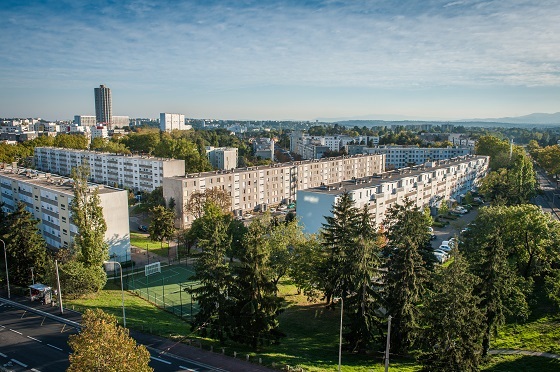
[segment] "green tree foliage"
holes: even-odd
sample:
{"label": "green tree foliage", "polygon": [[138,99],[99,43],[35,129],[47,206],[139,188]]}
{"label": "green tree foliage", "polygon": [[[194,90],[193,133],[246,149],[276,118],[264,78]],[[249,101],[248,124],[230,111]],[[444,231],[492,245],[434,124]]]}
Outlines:
{"label": "green tree foliage", "polygon": [[475,288],[481,281],[469,271],[466,261],[455,248],[452,252],[453,262],[446,268],[437,268],[432,281],[433,287],[429,290],[425,299],[421,322],[423,326],[420,337],[424,345],[424,352],[419,359],[422,363],[425,371],[452,371],[461,372],[478,371],[482,358],[482,340],[484,316],[479,307],[481,299],[474,294]]}
{"label": "green tree foliage", "polygon": [[560,145],[554,145],[541,148],[536,148],[532,151],[530,150],[532,155],[540,166],[549,174],[554,175],[558,175],[560,172]]}
{"label": "green tree foliage", "polygon": [[91,142],[90,149],[95,151],[99,151],[112,153],[123,154],[129,154],[132,152],[127,148],[126,148],[125,144],[120,142],[117,140],[113,140],[113,138],[109,139],[100,137],[95,137]]}
{"label": "green tree foliage", "polygon": [[200,286],[192,291],[199,304],[199,310],[193,322],[193,326],[204,336],[208,335],[224,343],[230,332],[233,321],[232,314],[233,301],[229,296],[233,283],[229,262],[226,258],[226,253],[231,243],[231,238],[228,234],[228,228],[227,221],[215,205],[208,203],[204,221],[204,235],[197,241],[202,252],[195,264],[195,279],[200,280]]}
{"label": "green tree foliage", "polygon": [[318,268],[324,268],[329,257],[327,251],[323,248],[317,236],[309,236],[307,240],[301,244],[294,246],[292,254],[292,262],[289,269],[289,275],[298,289],[298,292],[303,292],[307,297],[308,301],[315,302],[321,296],[322,292],[323,272]]}
{"label": "green tree foliage", "polygon": [[325,216],[325,221],[321,234],[324,249],[328,252],[328,258],[325,263],[325,266],[319,270],[323,273],[323,288],[328,304],[333,297],[341,297],[346,298],[348,293],[352,290],[347,264],[348,264],[348,252],[351,251],[355,242],[356,232],[356,228],[359,224],[360,219],[358,210],[355,206],[350,193],[344,192],[338,199],[336,203],[333,207],[331,216]]}
{"label": "green tree foliage", "polygon": [[88,149],[89,141],[87,137],[83,135],[79,134],[66,134],[62,133],[57,135],[54,139],[53,146],[58,147],[72,149]]}
{"label": "green tree foliage", "polygon": [[218,187],[205,189],[203,192],[199,191],[194,191],[190,196],[185,206],[186,211],[196,219],[202,217],[206,203],[210,201],[221,209],[222,213],[228,213],[231,209],[231,197],[228,192],[219,188]]}
{"label": "green tree foliage", "polygon": [[282,278],[287,274],[295,258],[293,254],[294,248],[299,245],[304,244],[306,240],[301,226],[295,219],[286,223],[282,223],[276,224],[273,219],[268,216],[265,219],[269,226],[270,264],[271,274],[273,283],[276,287]]}
{"label": "green tree foliage", "polygon": [[237,341],[250,345],[254,348],[261,345],[277,341],[282,335],[278,329],[279,325],[278,318],[281,308],[281,299],[276,296],[277,289],[273,282],[273,277],[270,266],[270,257],[271,251],[267,232],[270,225],[263,223],[259,220],[255,220],[250,225],[243,242],[243,250],[238,258],[239,262],[234,269],[235,284],[231,295],[235,302],[233,314],[236,320],[233,338]]}
{"label": "green tree foliage", "polygon": [[68,343],[73,352],[69,356],[70,365],[67,371],[72,372],[98,371],[117,372],[126,372],[131,371],[146,372],[154,370],[148,364],[150,360],[150,354],[144,345],[137,345],[136,341],[130,336],[128,329],[118,326],[116,317],[106,313],[99,309],[91,310],[87,309],[83,315],[82,320],[82,331],[69,337]]}
{"label": "green tree foliage", "polygon": [[161,205],[153,207],[150,211],[152,218],[150,226],[148,228],[149,236],[152,241],[159,241],[162,245],[165,240],[169,241],[171,239],[175,236],[175,230],[174,226],[175,220],[175,215],[174,211],[168,209]]}
{"label": "green tree foliage", "polygon": [[30,267],[34,268],[35,281],[49,281],[52,277],[52,265],[47,256],[46,244],[39,232],[37,225],[37,221],[31,213],[26,210],[24,204],[19,203],[16,210],[8,216],[9,228],[5,237],[6,249],[9,267],[10,282],[24,286],[31,284],[31,272]]}
{"label": "green tree foliage", "polygon": [[387,313],[393,317],[391,340],[391,350],[397,353],[406,353],[417,339],[419,330],[420,305],[428,278],[426,268],[426,264],[421,252],[429,237],[426,222],[422,212],[418,208],[413,206],[411,201],[406,200],[404,205],[395,205],[390,208],[384,221],[384,225],[387,230],[386,234],[389,242],[386,247],[387,263],[387,270],[385,274],[385,300],[387,307]]}
{"label": "green tree foliage", "polygon": [[510,162],[509,156],[510,150],[510,142],[491,135],[486,135],[479,138],[476,145],[475,151],[477,155],[485,155],[490,156],[490,162],[489,166],[491,170],[496,170],[500,168],[504,168],[508,166]]}

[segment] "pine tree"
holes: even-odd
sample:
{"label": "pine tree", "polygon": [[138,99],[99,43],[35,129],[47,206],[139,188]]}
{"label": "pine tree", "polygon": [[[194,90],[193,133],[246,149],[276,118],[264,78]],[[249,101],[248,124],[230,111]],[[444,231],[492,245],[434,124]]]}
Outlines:
{"label": "pine tree", "polygon": [[331,299],[338,296],[346,297],[351,290],[351,283],[348,277],[349,273],[346,266],[348,263],[347,253],[353,248],[354,240],[358,234],[358,228],[360,225],[359,211],[354,205],[351,194],[345,191],[338,199],[332,210],[332,216],[325,216],[326,223],[323,223],[323,228],[321,232],[324,249],[329,253],[329,257],[326,262],[326,266],[321,269],[324,279],[324,292],[326,297],[327,303],[330,303]]}
{"label": "pine tree", "polygon": [[144,345],[137,345],[136,341],[129,335],[128,329],[118,326],[116,317],[106,313],[99,309],[91,310],[87,309],[82,318],[82,331],[78,334],[70,336],[68,343],[73,351],[69,357],[70,365],[67,371],[72,372],[106,371],[113,372],[126,372],[131,371],[146,372],[154,370],[148,364],[150,360],[150,354]]}
{"label": "pine tree", "polygon": [[209,335],[224,343],[228,335],[232,320],[231,318],[232,302],[229,296],[232,284],[232,277],[230,271],[229,263],[226,259],[226,253],[231,243],[231,238],[228,234],[228,227],[225,217],[216,206],[207,203],[205,215],[199,220],[205,222],[204,230],[207,234],[200,238],[198,244],[202,249],[201,255],[195,264],[196,275],[195,279],[199,280],[201,285],[192,291],[199,305],[199,310],[192,325],[197,328],[202,335]]}
{"label": "pine tree", "polygon": [[424,326],[421,333],[425,351],[420,358],[425,371],[450,371],[462,372],[477,371],[482,358],[482,347],[481,343],[484,326],[484,316],[479,307],[481,299],[474,294],[475,288],[481,280],[469,272],[468,264],[455,248],[451,253],[454,259],[447,268],[439,268],[434,275],[433,288],[426,297],[423,311],[422,322]]}
{"label": "pine tree", "polygon": [[419,308],[427,279],[426,264],[419,250],[424,246],[427,234],[427,227],[422,213],[407,200],[404,205],[396,205],[389,209],[384,224],[387,229],[387,235],[389,242],[386,247],[387,263],[387,270],[385,274],[385,299],[388,314],[393,317],[391,340],[391,350],[396,353],[406,353],[414,343],[418,335],[419,327],[418,321],[419,315]]}
{"label": "pine tree", "polygon": [[148,229],[149,234],[151,240],[155,241],[159,241],[162,245],[165,240],[169,241],[175,234],[174,221],[175,223],[175,214],[173,210],[168,209],[163,206],[154,206],[150,211],[152,215],[152,221]]}
{"label": "pine tree", "polygon": [[6,251],[8,257],[10,282],[26,286],[32,282],[30,267],[33,267],[35,280],[40,281],[51,278],[51,270],[52,266],[48,258],[46,244],[39,232],[37,225],[37,221],[31,213],[26,210],[24,204],[19,203],[15,212],[11,213],[7,218],[10,227],[5,237]]}

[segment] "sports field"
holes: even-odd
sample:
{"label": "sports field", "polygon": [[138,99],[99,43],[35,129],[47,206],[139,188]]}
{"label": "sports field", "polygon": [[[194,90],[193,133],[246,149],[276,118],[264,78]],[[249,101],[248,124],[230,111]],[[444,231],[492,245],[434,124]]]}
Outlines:
{"label": "sports field", "polygon": [[162,308],[186,319],[190,320],[191,314],[196,314],[198,307],[197,303],[193,301],[187,290],[198,286],[199,282],[190,279],[194,274],[193,266],[177,265],[165,266],[161,265],[161,272],[151,274],[146,276],[143,268],[127,275],[126,279],[128,290],[132,291],[151,302]]}

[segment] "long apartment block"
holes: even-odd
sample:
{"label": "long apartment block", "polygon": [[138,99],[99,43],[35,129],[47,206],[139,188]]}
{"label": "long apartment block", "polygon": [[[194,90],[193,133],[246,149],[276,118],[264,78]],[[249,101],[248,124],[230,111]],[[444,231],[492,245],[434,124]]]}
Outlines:
{"label": "long apartment block", "polygon": [[166,200],[174,199],[178,218],[177,225],[185,227],[190,226],[194,218],[186,212],[185,206],[192,194],[197,191],[215,188],[223,189],[231,196],[231,210],[237,214],[253,210],[256,206],[273,205],[286,201],[292,201],[296,199],[298,191],[326,184],[340,182],[354,178],[367,177],[384,171],[385,160],[383,155],[357,155],[307,161],[302,161],[246,168],[240,168],[228,171],[220,171],[192,174],[181,177],[171,177],[163,179],[163,193]]}
{"label": "long apartment block", "polygon": [[426,163],[422,165],[383,173],[368,177],[355,179],[339,183],[323,185],[305,190],[299,190],[297,197],[297,215],[304,227],[304,231],[308,233],[316,233],[325,221],[325,216],[330,216],[332,208],[344,192],[349,192],[356,205],[360,210],[366,204],[377,226],[384,220],[387,209],[396,204],[402,204],[407,197],[418,207],[433,206],[445,200],[455,199],[477,186],[483,176],[487,173],[489,160],[488,156],[467,156]]}
{"label": "long apartment block", "polygon": [[[72,223],[70,207],[74,195],[72,179],[32,170],[4,165],[0,172],[0,194],[6,213],[15,211],[19,202],[23,203],[28,211],[39,221],[39,228],[43,237],[50,248],[57,249],[70,246],[74,237],[78,232],[77,227]],[[105,240],[109,246],[109,254],[115,259],[122,261],[130,259],[130,246],[128,200],[128,191],[97,184],[89,184],[90,190],[97,189],[107,228],[105,235]]]}
{"label": "long apartment block", "polygon": [[162,186],[164,177],[185,176],[185,164],[184,160],[158,158],[145,156],[121,155],[101,152],[45,147],[36,147],[34,156],[35,166],[38,170],[67,176],[71,175],[71,169],[76,166],[87,163],[90,168],[90,180],[97,183],[140,191],[151,192],[156,188]]}

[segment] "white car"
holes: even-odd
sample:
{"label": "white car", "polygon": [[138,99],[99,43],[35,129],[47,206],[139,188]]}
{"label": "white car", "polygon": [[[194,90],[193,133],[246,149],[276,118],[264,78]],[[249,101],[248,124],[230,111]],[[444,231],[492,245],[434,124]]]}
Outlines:
{"label": "white car", "polygon": [[439,252],[435,252],[433,253],[435,257],[439,263],[444,263],[447,259],[447,255],[443,253]]}
{"label": "white car", "polygon": [[441,245],[437,248],[440,250],[442,250],[446,252],[450,252],[451,250],[450,244],[449,241],[443,241]]}

